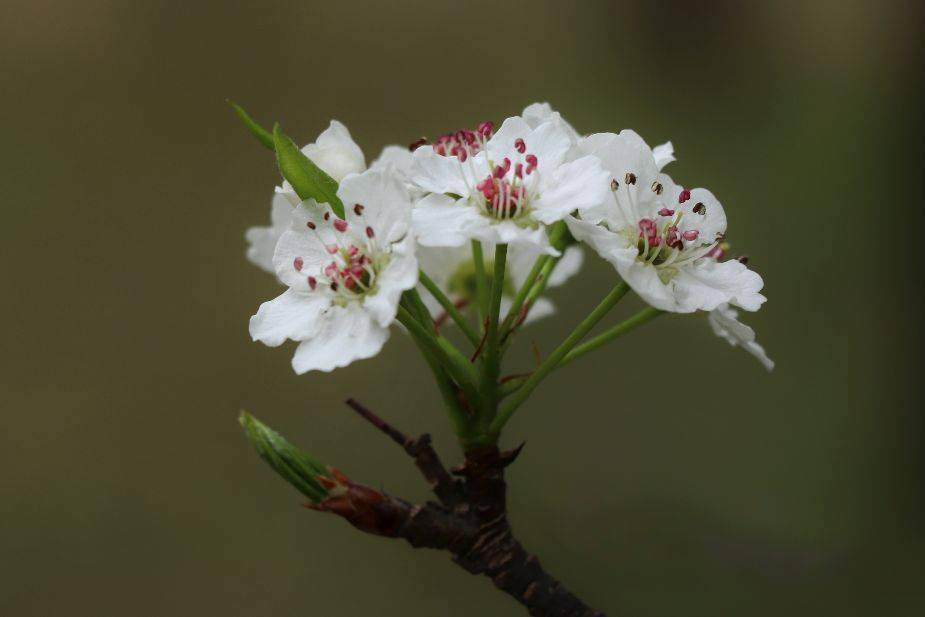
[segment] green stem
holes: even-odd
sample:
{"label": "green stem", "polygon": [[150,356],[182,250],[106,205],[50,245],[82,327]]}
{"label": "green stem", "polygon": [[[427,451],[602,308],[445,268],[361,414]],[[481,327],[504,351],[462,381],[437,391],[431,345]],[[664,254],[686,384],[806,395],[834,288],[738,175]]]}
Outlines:
{"label": "green stem", "polygon": [[511,397],[501,408],[497,416],[490,426],[490,433],[497,434],[521,404],[525,401],[539,384],[612,308],[628,291],[629,287],[625,282],[621,282],[613,288],[601,302],[575,329],[559,346],[530,376],[519,389],[514,392]]}
{"label": "green stem", "polygon": [[398,319],[411,333],[444,366],[453,378],[468,394],[477,392],[478,374],[470,362],[446,339],[429,330],[415,318],[408,308],[399,304]]}
{"label": "green stem", "polygon": [[487,424],[495,414],[497,406],[497,399],[498,379],[500,371],[499,326],[500,310],[506,268],[507,244],[502,244],[495,247],[494,264],[494,269],[490,293],[491,293],[486,334],[484,361],[482,367],[482,392],[484,403],[481,420]]}
{"label": "green stem", "polygon": [[642,325],[663,314],[665,312],[652,307],[648,307],[599,335],[577,346],[568,353],[558,365],[562,366],[589,352],[594,350],[632,330]]}
{"label": "green stem", "polygon": [[[649,307],[637,313],[629,318],[588,341],[577,346],[567,353],[555,368],[559,368],[619,337],[647,323],[665,312]],[[500,388],[499,395],[503,398],[512,394],[522,386],[529,376],[525,376],[507,380]]]}
{"label": "green stem", "polygon": [[488,296],[487,281],[485,273],[485,268],[484,257],[481,243],[476,240],[472,240],[471,244],[472,250],[472,256],[474,264],[476,276],[476,283],[478,300],[478,304],[481,316],[484,319],[488,314]]}
{"label": "green stem", "polygon": [[[501,327],[502,338],[506,336],[507,330],[511,327],[526,299],[541,273],[542,269],[552,256],[544,254],[537,257],[531,270],[518,291]],[[561,221],[553,225],[548,237],[551,245],[558,250],[563,251],[562,240],[568,227]]]}
{"label": "green stem", "polygon": [[419,279],[422,284],[428,291],[440,304],[474,346],[478,346],[479,342],[479,337],[454,304],[442,291],[432,279],[421,270],[419,274]]}

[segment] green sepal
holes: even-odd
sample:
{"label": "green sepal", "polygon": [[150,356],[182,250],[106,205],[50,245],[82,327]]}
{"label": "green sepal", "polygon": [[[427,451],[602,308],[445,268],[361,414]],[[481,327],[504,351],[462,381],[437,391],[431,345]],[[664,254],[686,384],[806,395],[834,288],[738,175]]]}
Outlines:
{"label": "green sepal", "polygon": [[317,476],[327,474],[327,468],[308,454],[299,450],[277,433],[243,410],[239,417],[239,422],[244,429],[246,435],[261,457],[282,477],[313,502],[318,504],[327,494],[327,490],[316,480]]}
{"label": "green sepal", "polygon": [[302,200],[313,199],[320,203],[325,203],[329,204],[335,215],[342,219],[345,217],[344,205],[337,196],[338,183],[307,157],[301,151],[291,139],[283,133],[277,122],[273,129],[273,135],[274,146],[280,171],[283,176],[292,186]]}
{"label": "green sepal", "polygon": [[230,99],[225,99],[228,104],[243,123],[258,140],[262,145],[271,150],[275,150],[273,135],[253,120],[243,108]]}

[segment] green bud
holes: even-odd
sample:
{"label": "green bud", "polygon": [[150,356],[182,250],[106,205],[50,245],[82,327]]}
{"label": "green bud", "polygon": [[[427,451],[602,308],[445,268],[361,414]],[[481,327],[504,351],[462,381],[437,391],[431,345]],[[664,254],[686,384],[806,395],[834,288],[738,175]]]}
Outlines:
{"label": "green bud", "polygon": [[281,476],[314,503],[320,502],[327,494],[327,490],[317,481],[318,476],[328,474],[327,468],[308,454],[297,449],[280,435],[243,410],[239,417],[239,422],[244,429],[246,435],[261,457]]}

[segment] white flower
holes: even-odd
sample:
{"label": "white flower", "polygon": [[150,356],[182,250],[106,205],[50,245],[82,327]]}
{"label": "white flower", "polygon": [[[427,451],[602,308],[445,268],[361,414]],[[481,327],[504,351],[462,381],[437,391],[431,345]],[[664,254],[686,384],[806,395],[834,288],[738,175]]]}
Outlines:
{"label": "white flower", "polygon": [[752,328],[738,321],[738,312],[725,303],[719,306],[708,314],[708,319],[714,333],[723,338],[733,346],[740,346],[760,361],[763,366],[769,371],[773,370],[775,363],[767,355],[763,347],[756,342],[756,335]]}
{"label": "white flower", "polygon": [[557,115],[533,127],[521,117],[508,118],[493,136],[491,123],[482,123],[477,131],[466,130],[442,137],[432,146],[421,146],[414,151],[411,181],[427,194],[414,207],[413,223],[420,245],[457,248],[472,239],[497,244],[522,244],[553,255],[558,253],[548,242],[545,226],[562,219],[574,209],[595,207],[608,199],[609,176],[594,156],[585,156],[566,163],[565,158],[572,144],[569,131]]}
{"label": "white flower", "polygon": [[618,135],[610,133],[592,135],[582,139],[576,148],[580,153],[596,155],[610,174],[610,198],[603,207],[581,209],[580,218],[569,217],[567,224],[575,237],[586,242],[615,267],[621,276],[646,302],[661,310],[684,313],[700,310],[710,311],[727,302],[751,311],[757,310],[766,299],[759,292],[763,286],[762,278],[737,260],[719,262],[711,256],[726,232],[726,217],[720,202],[705,188],[683,189],[661,172],[652,151],[636,133],[625,130]]}
{"label": "white flower", "polygon": [[[470,247],[466,245],[461,247],[418,247],[417,254],[421,269],[427,274],[460,310],[474,301],[476,293],[475,269]],[[508,251],[506,262],[506,274],[501,306],[501,314],[505,315],[509,309],[517,292],[524,283],[540,253],[528,247],[513,244]],[[580,271],[583,261],[583,251],[579,246],[573,245],[566,248],[547,281],[547,288],[561,286]],[[551,300],[541,297],[534,302],[525,320],[525,324],[550,315],[556,311]],[[419,291],[432,317],[436,318],[444,312],[443,307],[419,284]],[[494,245],[487,244],[483,246],[486,272],[493,272]]]}
{"label": "white flower", "polygon": [[[320,134],[316,141],[303,147],[301,152],[339,183],[349,173],[360,173],[366,169],[365,159],[361,149],[353,140],[347,128],[340,122],[332,120],[328,128]],[[302,202],[291,186],[285,179],[282,186],[276,187],[271,207],[271,223],[269,227],[255,226],[246,230],[245,236],[248,246],[246,253],[247,259],[267,272],[274,273],[273,255],[278,239],[289,226],[292,210]],[[407,183],[407,173],[411,165],[411,152],[405,147],[391,145],[385,147],[377,160],[370,165],[369,169],[382,169],[390,164],[401,179]]]}
{"label": "white flower", "polygon": [[250,332],[253,339],[271,346],[279,346],[287,339],[300,342],[291,363],[298,374],[313,370],[328,371],[377,354],[389,336],[389,326],[395,319],[401,294],[415,285],[418,271],[410,225],[411,202],[407,189],[398,176],[388,168],[349,175],[340,182],[338,195],[347,208],[346,220],[338,219],[326,208],[307,200],[294,210],[289,228],[280,238],[275,251],[274,262],[277,276],[290,288],[273,300],[263,303],[250,321]]}

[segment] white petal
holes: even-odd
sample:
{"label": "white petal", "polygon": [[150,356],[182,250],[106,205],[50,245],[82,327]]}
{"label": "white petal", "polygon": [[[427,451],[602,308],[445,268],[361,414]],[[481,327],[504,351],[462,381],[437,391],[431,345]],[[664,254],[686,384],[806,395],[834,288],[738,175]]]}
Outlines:
{"label": "white petal", "polygon": [[569,217],[566,221],[571,232],[575,238],[585,242],[602,257],[613,265],[625,282],[647,303],[661,310],[679,312],[678,304],[669,287],[661,281],[654,266],[645,264],[637,260],[638,251],[637,247],[620,234],[611,232],[600,226]]}
{"label": "white petal", "polygon": [[312,338],[302,341],[298,347],[292,360],[292,366],[299,375],[312,370],[328,371],[345,366],[356,360],[370,358],[379,352],[389,337],[389,329],[378,325],[367,312],[356,302],[350,302],[344,307],[331,305],[319,317],[321,326]]}
{"label": "white petal", "polygon": [[569,135],[573,143],[577,141],[580,137],[579,133],[566,121],[561,116],[557,111],[553,110],[549,103],[544,102],[542,103],[533,103],[525,108],[521,116],[531,128],[535,128],[544,122],[556,118],[560,119],[565,129]]}
{"label": "white petal", "polygon": [[404,178],[407,178],[413,162],[413,156],[411,151],[406,147],[395,145],[388,145],[382,151],[377,159],[371,163],[369,169],[375,170],[384,168],[390,165]]}
{"label": "white petal", "polygon": [[683,215],[678,227],[680,232],[685,232],[689,230],[696,230],[699,234],[699,240],[705,244],[711,243],[718,237],[725,233],[727,226],[727,219],[723,207],[711,192],[703,188],[696,188],[691,190],[691,197],[682,206]]}
{"label": "white petal", "polygon": [[720,262],[710,259],[700,259],[688,267],[682,267],[671,281],[682,312],[691,312],[695,310],[711,311],[724,303],[731,303],[751,312],[757,310],[766,299],[759,292],[764,285],[761,277],[736,260]]}
{"label": "white petal", "polygon": [[564,284],[579,272],[583,264],[584,258],[584,253],[580,246],[572,245],[567,248],[549,276],[548,287],[556,287]]}
{"label": "white petal", "polygon": [[475,207],[468,204],[466,199],[455,201],[449,196],[435,193],[431,193],[416,203],[412,211],[412,225],[419,244],[426,246],[438,246],[457,247],[466,243],[490,223],[481,215]]}
{"label": "white petal", "polygon": [[668,141],[663,144],[658,145],[653,148],[653,153],[658,169],[662,170],[667,164],[676,160],[674,153],[672,141]]}
{"label": "white petal", "polygon": [[413,161],[409,176],[412,183],[424,191],[434,193],[450,193],[461,196],[469,195],[469,187],[471,183],[466,180],[469,176],[468,167],[463,165],[457,158],[438,155],[430,146],[423,146],[416,149],[412,155]]}
{"label": "white petal", "polygon": [[536,299],[530,308],[528,314],[524,320],[524,324],[530,324],[556,313],[555,306],[548,298],[541,297]]}
{"label": "white petal", "polygon": [[325,172],[338,182],[351,173],[360,173],[366,169],[365,160],[362,151],[353,140],[347,128],[340,122],[332,120],[328,128],[320,134],[315,143],[309,144],[302,148],[302,152]]}
{"label": "white petal", "polygon": [[394,321],[402,293],[416,285],[418,278],[418,263],[414,253],[414,238],[409,234],[403,241],[392,246],[391,258],[388,264],[377,276],[375,290],[364,297],[363,306],[380,326],[387,327]]}
{"label": "white petal", "polygon": [[592,156],[587,156],[559,166],[549,177],[543,177],[541,194],[533,204],[533,218],[548,224],[560,220],[574,210],[583,210],[601,206],[610,199],[610,174],[600,166],[598,159]]}
{"label": "white petal", "polygon": [[[308,200],[292,211],[290,226],[281,236],[276,246],[273,261],[277,277],[291,288],[304,291],[308,290],[307,276],[316,276],[331,260],[331,256],[325,248],[327,244],[336,244],[334,233],[329,224],[323,220],[323,213],[327,210],[320,207],[312,200]],[[309,221],[315,225],[315,231],[308,227]],[[296,267],[298,258],[300,267]]]}
{"label": "white petal", "polygon": [[[620,134],[604,133],[590,135],[582,139],[575,148],[573,156],[586,155],[596,156],[610,176],[609,180],[615,180],[618,188],[612,194],[615,201],[621,224],[634,226],[643,217],[652,217],[659,207],[656,193],[651,189],[652,185],[658,178],[659,172],[652,152],[639,135],[630,130],[623,130]],[[626,182],[628,174],[635,175],[635,182],[631,184]]]}
{"label": "white petal", "polygon": [[555,256],[559,255],[559,251],[552,247],[548,240],[545,227],[541,226],[534,228],[520,226],[511,220],[497,221],[491,221],[486,217],[480,217],[486,224],[472,229],[469,236],[484,243],[499,244],[508,244],[514,246],[523,246]]}
{"label": "white petal", "polygon": [[738,321],[738,313],[727,304],[722,304],[708,314],[708,319],[714,334],[723,338],[733,346],[740,346],[760,361],[765,368],[769,371],[773,370],[775,363],[767,355],[763,347],[757,343],[754,329]]}
{"label": "white petal", "polygon": [[[408,233],[411,220],[411,202],[409,193],[403,181],[391,167],[378,169],[371,169],[361,174],[353,174],[343,179],[337,193],[345,205],[346,219],[359,237],[365,236],[367,227],[372,229],[377,243],[398,241]],[[358,215],[354,207],[358,204],[364,206]]]}
{"label": "white petal", "polygon": [[330,305],[329,299],[320,294],[313,294],[289,289],[275,299],[262,303],[256,314],[251,317],[249,324],[250,335],[254,341],[259,341],[269,346],[279,346],[287,339],[300,341],[313,337],[322,327],[321,318]]}
{"label": "white petal", "polygon": [[275,274],[275,267],[273,263],[273,258],[277,242],[284,231],[288,228],[292,215],[293,207],[287,197],[278,193],[273,196],[271,211],[271,227],[251,227],[245,232],[245,237],[249,245],[246,252],[246,256],[249,261],[266,271]]}

